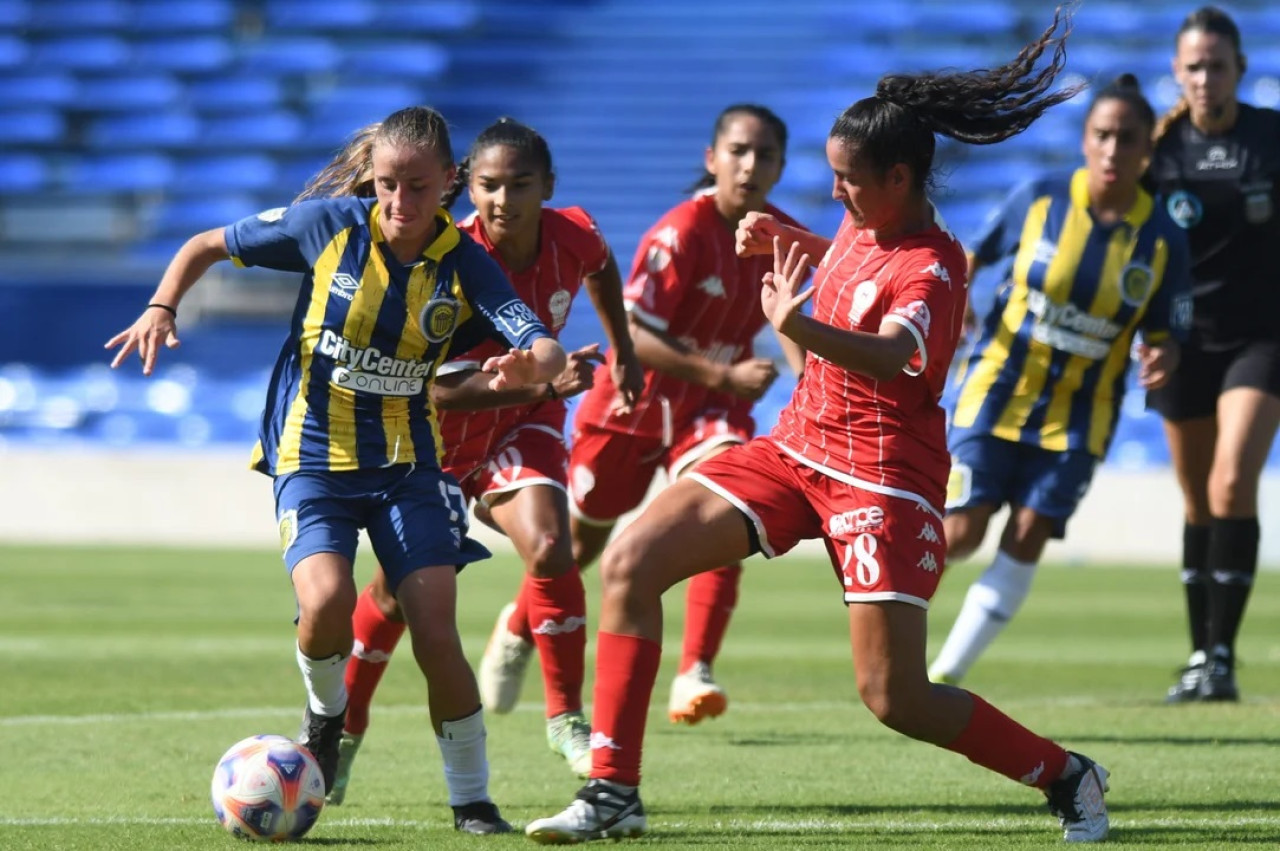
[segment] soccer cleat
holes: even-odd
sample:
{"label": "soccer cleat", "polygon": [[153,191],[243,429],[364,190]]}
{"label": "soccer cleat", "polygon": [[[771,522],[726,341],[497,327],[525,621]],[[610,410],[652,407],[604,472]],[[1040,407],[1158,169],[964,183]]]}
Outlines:
{"label": "soccer cleat", "polygon": [[507,624],[516,607],[515,603],[509,603],[501,610],[478,668],[478,682],[482,703],[486,709],[496,714],[505,714],[511,712],[518,702],[526,670],[535,645],[508,631]]}
{"label": "soccer cleat", "polygon": [[574,801],[562,812],[552,817],[536,820],[526,825],[525,834],[539,844],[576,844],[593,840],[631,838],[642,836],[647,831],[647,821],[637,790],[625,788],[606,780],[592,779],[578,792]]}
{"label": "soccer cleat", "polygon": [[455,830],[475,835],[487,835],[513,832],[512,826],[502,818],[496,805],[489,801],[481,801],[452,807]]}
{"label": "soccer cleat", "polygon": [[339,744],[344,731],[345,711],[335,716],[324,716],[313,713],[309,705],[305,709],[302,725],[297,742],[309,750],[318,762],[324,778],[326,795],[333,789],[339,760]]}
{"label": "soccer cleat", "polygon": [[345,793],[349,782],[352,765],[363,740],[363,734],[352,734],[344,731],[339,742],[338,753],[338,760],[332,788],[326,797],[326,804],[337,806],[342,804],[345,798]]}
{"label": "soccer cleat", "polygon": [[563,757],[577,776],[583,779],[589,778],[592,765],[591,749],[590,745],[591,727],[580,710],[561,714],[547,720],[547,741],[551,750]]}
{"label": "soccer cleat", "polygon": [[1109,773],[1102,767],[1083,755],[1068,752],[1080,764],[1077,770],[1053,783],[1045,790],[1049,810],[1058,817],[1064,831],[1064,839],[1068,842],[1101,842],[1107,838],[1109,831],[1109,819],[1104,797],[1107,790]]}
{"label": "soccer cleat", "polygon": [[712,678],[710,666],[700,660],[684,672],[676,676],[672,683],[669,704],[669,717],[672,722],[695,725],[704,719],[718,717],[727,710],[728,700],[724,691]]}
{"label": "soccer cleat", "polygon": [[1191,656],[1186,667],[1180,671],[1179,679],[1168,691],[1164,700],[1165,704],[1176,704],[1197,701],[1201,699],[1201,683],[1204,677],[1206,657],[1203,651],[1196,651]]}
{"label": "soccer cleat", "polygon": [[1209,702],[1230,702],[1239,700],[1238,688],[1235,680],[1233,660],[1228,656],[1214,654],[1205,665],[1199,685],[1199,700]]}

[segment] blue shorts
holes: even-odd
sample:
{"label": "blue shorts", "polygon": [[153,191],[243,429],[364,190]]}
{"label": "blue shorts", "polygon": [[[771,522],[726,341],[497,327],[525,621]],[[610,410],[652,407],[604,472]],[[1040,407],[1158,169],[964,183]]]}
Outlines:
{"label": "blue shorts", "polygon": [[988,434],[966,434],[951,442],[952,465],[947,490],[947,511],[984,505],[1026,507],[1054,521],[1052,538],[1064,537],[1067,520],[1073,515],[1091,482],[1098,459],[1090,453],[1082,451],[1057,451],[995,437]]}
{"label": "blue shorts", "polygon": [[492,556],[484,546],[468,538],[468,517],[462,492],[455,479],[440,470],[411,464],[402,464],[380,469],[332,472],[300,471],[277,477],[274,484],[277,515],[285,563],[290,572],[304,558],[322,552],[338,553],[354,563],[360,528],[367,529],[372,547],[393,592],[413,570],[448,564],[460,569],[463,565]]}

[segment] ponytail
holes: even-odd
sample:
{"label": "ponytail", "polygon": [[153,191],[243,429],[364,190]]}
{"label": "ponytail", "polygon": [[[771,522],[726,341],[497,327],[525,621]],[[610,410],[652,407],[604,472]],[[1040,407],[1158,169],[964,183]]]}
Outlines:
{"label": "ponytail", "polygon": [[302,192],[295,198],[295,202],[309,199],[347,196],[370,197],[374,195],[372,167],[372,151],[377,134],[381,127],[381,122],[375,122],[357,130],[329,164],[309,181]]}
{"label": "ponytail", "polygon": [[1171,109],[1160,117],[1153,132],[1153,142],[1158,143],[1176,123],[1190,112],[1190,105],[1185,97],[1180,96]]}
{"label": "ponytail", "polygon": [[469,154],[458,163],[455,178],[442,195],[440,204],[444,209],[449,210],[460,196],[463,190],[468,185],[472,155]]}

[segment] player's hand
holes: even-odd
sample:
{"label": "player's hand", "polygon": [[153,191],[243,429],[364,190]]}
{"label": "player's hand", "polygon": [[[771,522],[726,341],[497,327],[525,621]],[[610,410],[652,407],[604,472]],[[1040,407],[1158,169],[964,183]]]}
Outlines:
{"label": "player's hand", "polygon": [[571,398],[591,388],[596,365],[604,362],[605,358],[599,351],[599,343],[593,343],[568,354],[566,368],[552,383],[557,396],[561,398]]}
{"label": "player's hand", "polygon": [[489,388],[494,391],[523,386],[534,382],[538,374],[538,363],[532,351],[513,348],[503,355],[492,357],[486,360],[482,367],[483,372],[496,373],[489,382]]}
{"label": "player's hand", "polygon": [[631,415],[644,390],[645,382],[644,368],[633,350],[620,356],[615,349],[615,356],[610,368],[612,380],[618,391],[612,404],[611,413],[620,416]]}
{"label": "player's hand", "polygon": [[771,359],[761,358],[752,358],[733,364],[726,372],[722,389],[736,396],[753,401],[762,397],[779,375],[776,365]]}
{"label": "player's hand", "polygon": [[180,345],[173,316],[166,310],[159,308],[147,308],[129,328],[114,336],[103,347],[109,349],[120,347],[110,365],[113,369],[119,367],[136,348],[143,365],[143,374],[148,376],[152,374],[161,345],[172,350]]}
{"label": "player's hand", "polygon": [[736,253],[741,257],[768,254],[773,250],[774,238],[783,235],[782,224],[773,216],[766,213],[751,211],[739,223],[735,233],[736,241]]}
{"label": "player's hand", "polygon": [[1156,345],[1138,344],[1136,348],[1139,364],[1138,380],[1140,385],[1146,390],[1158,389],[1167,383],[1176,369],[1180,358],[1180,352],[1176,343],[1171,341]]}
{"label": "player's hand", "polygon": [[809,265],[809,255],[800,252],[799,243],[793,243],[784,253],[780,238],[773,239],[774,271],[765,274],[762,284],[761,301],[764,314],[774,328],[780,333],[791,336],[788,332],[804,303],[812,297],[815,291],[814,287],[798,292]]}

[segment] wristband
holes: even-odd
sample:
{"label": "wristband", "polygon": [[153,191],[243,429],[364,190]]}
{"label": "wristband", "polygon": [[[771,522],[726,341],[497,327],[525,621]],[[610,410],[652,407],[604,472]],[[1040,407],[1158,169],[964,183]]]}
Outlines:
{"label": "wristband", "polygon": [[560,399],[556,391],[553,383],[549,382],[546,385],[547,392],[550,400],[554,401]]}
{"label": "wristband", "polygon": [[176,309],[173,307],[165,304],[157,303],[149,303],[146,309],[157,308],[167,311],[176,320]]}

